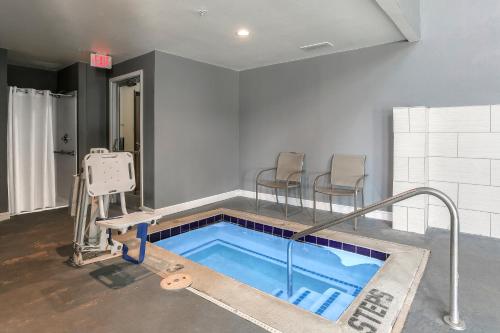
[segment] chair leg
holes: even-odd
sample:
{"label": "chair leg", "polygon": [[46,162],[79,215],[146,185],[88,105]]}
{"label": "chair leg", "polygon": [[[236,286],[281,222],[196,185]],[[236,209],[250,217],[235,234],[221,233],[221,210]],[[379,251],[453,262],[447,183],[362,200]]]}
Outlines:
{"label": "chair leg", "polygon": [[302,187],[300,184],[299,188],[299,192],[300,200],[301,209],[303,209],[303,205],[302,192]]}
{"label": "chair leg", "polygon": [[[354,192],[353,198],[354,204],[354,210],[356,213],[357,209],[357,192]],[[357,225],[358,219],[356,216],[354,219],[354,230],[357,230]]]}
{"label": "chair leg", "polygon": [[313,224],[317,223],[316,222],[316,192],[314,188],[313,190]]}
{"label": "chair leg", "polygon": [[332,200],[332,195],[329,195],[329,202],[330,212],[333,213]]}
{"label": "chair leg", "polygon": [[279,204],[278,194],[278,190],[276,187],[274,190],[275,193],[276,203]]}
{"label": "chair leg", "polygon": [[[365,207],[364,196],[364,188],[362,188],[361,193],[361,208],[364,208]],[[367,215],[363,215],[364,218]]]}
{"label": "chair leg", "polygon": [[258,213],[259,209],[258,196],[258,183],[256,183],[256,210]]}
{"label": "chair leg", "polygon": [[286,187],[285,190],[285,220],[287,220],[288,212],[288,187]]}

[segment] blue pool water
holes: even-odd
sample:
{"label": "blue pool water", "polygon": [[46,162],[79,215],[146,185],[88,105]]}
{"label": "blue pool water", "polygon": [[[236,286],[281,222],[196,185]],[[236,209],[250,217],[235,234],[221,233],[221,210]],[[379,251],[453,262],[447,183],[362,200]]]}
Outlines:
{"label": "blue pool water", "polygon": [[337,249],[304,243],[295,243],[293,250],[294,276],[294,292],[289,299],[286,294],[286,259],[287,239],[248,229],[226,222],[220,222],[212,225],[158,241],[155,244],[260,290],[273,295],[331,320],[337,320],[371,278],[384,263],[380,260]]}

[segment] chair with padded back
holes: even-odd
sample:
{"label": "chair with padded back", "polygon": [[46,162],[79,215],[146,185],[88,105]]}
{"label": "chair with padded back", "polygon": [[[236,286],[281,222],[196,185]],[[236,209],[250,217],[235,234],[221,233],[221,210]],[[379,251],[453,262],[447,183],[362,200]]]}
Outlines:
{"label": "chair with padded back", "polygon": [[[285,190],[285,220],[288,216],[288,199],[289,189],[294,188],[298,188],[301,207],[303,207],[302,198],[302,192],[301,183],[302,175],[304,172],[303,168],[305,153],[287,152],[279,153],[275,167],[261,170],[257,175],[256,180],[256,209],[258,212],[259,206],[259,194],[258,187],[262,186],[274,189],[277,204],[279,204],[278,195],[278,190]],[[261,177],[263,173],[269,171],[275,171],[274,175],[274,179],[262,179]]]}
{"label": "chair with padded back", "polygon": [[[358,193],[361,193],[362,209],[364,206],[364,182],[366,177],[365,168],[366,156],[362,155],[353,155],[333,154],[331,162],[331,171],[318,175],[315,179],[313,187],[313,221],[316,222],[316,193],[321,193],[329,196],[330,206],[330,211],[333,212],[332,205],[332,196],[353,196],[354,210],[357,210]],[[329,183],[325,186],[319,185],[319,179],[328,175],[330,176]],[[354,219],[354,229],[357,230],[357,218]]]}

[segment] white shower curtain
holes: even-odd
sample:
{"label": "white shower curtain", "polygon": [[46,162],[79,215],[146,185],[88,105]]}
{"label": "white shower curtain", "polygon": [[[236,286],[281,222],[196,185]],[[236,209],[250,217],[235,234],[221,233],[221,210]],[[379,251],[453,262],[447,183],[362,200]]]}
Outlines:
{"label": "white shower curtain", "polygon": [[56,206],[56,197],[53,130],[53,108],[52,97],[49,91],[42,92],[31,89],[19,89],[15,87],[10,87],[9,94],[8,121],[8,135],[7,139],[8,153],[8,174],[9,210],[12,215]]}

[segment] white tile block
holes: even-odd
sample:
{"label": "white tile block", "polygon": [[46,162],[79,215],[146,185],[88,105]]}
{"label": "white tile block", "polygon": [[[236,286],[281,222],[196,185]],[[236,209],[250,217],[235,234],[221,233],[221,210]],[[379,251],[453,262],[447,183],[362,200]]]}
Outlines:
{"label": "white tile block", "polygon": [[[433,181],[429,181],[428,184],[429,187],[435,188],[443,192],[450,197],[455,204],[458,204],[458,183],[444,182]],[[429,196],[429,204],[432,205],[440,206],[445,207],[444,203],[440,200],[432,196]]]}
{"label": "white tile block", "polygon": [[392,225],[393,229],[404,231],[408,231],[408,225],[407,214],[408,208],[405,207],[395,206],[393,208],[393,218]]}
{"label": "white tile block", "polygon": [[425,158],[409,158],[409,176],[408,178],[409,182],[413,182],[424,183],[425,181]]}
{"label": "white tile block", "polygon": [[476,210],[485,212],[500,213],[500,187],[488,186],[475,185],[463,184],[459,184],[459,195],[458,208],[465,209]]}
{"label": "white tile block", "polygon": [[429,140],[429,145],[428,152],[429,156],[452,157],[457,157],[458,133],[429,133],[428,142]]}
{"label": "white tile block", "polygon": [[490,132],[490,105],[486,106],[449,107],[445,108],[429,108],[429,132]]}
{"label": "white tile block", "polygon": [[409,115],[408,108],[396,107],[394,108],[393,109],[393,130],[395,133],[400,132],[409,132]]}
{"label": "white tile block", "polygon": [[493,158],[500,159],[500,133],[459,133],[458,140],[458,157],[481,158]]}
{"label": "white tile block", "polygon": [[470,184],[489,185],[490,183],[490,161],[486,159],[447,158],[435,157],[429,157],[429,180],[466,183]]}
{"label": "white tile block", "polygon": [[491,108],[491,132],[500,132],[500,105],[492,105]]}
{"label": "white tile block", "polygon": [[410,126],[410,132],[427,132],[428,123],[427,122],[427,110],[429,110],[425,107],[411,107],[413,108],[409,108]]}
{"label": "white tile block", "polygon": [[396,181],[408,181],[409,171],[409,158],[405,157],[395,157],[394,160],[394,166],[393,179]]}
{"label": "white tile block", "polygon": [[427,227],[425,217],[425,211],[424,209],[414,208],[408,208],[408,230],[409,232],[413,232],[421,234],[424,234],[427,229]]}
{"label": "white tile block", "polygon": [[444,229],[449,229],[450,227],[450,215],[448,209],[444,206],[436,206],[430,205],[428,209],[428,226],[431,227],[439,228]]}
{"label": "white tile block", "polygon": [[485,236],[490,236],[490,213],[469,210],[459,209],[460,227],[460,231],[466,233]]}
{"label": "white tile block", "polygon": [[500,186],[500,160],[491,160],[491,185],[496,186]]}
{"label": "white tile block", "polygon": [[394,157],[425,157],[426,153],[426,133],[394,133]]}
{"label": "white tile block", "polygon": [[491,214],[491,237],[500,238],[500,214]]}
{"label": "white tile block", "polygon": [[[394,205],[397,206],[409,207],[418,208],[425,208],[428,201],[427,195],[419,195],[414,197],[400,202]],[[396,182],[395,182],[393,182],[393,195],[398,194],[414,188],[419,187],[425,186],[425,184],[423,183]]]}

